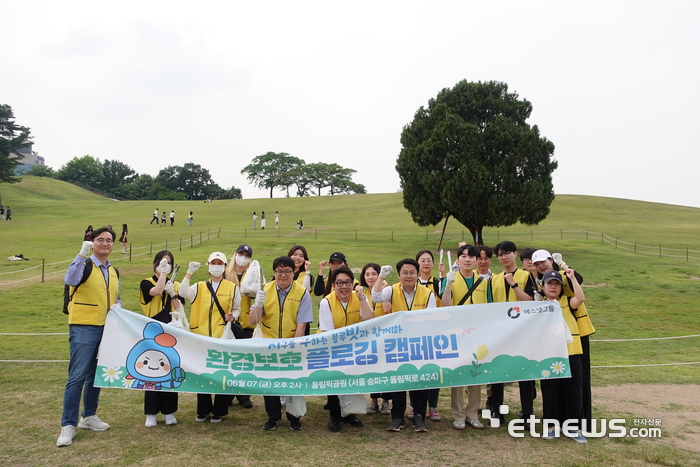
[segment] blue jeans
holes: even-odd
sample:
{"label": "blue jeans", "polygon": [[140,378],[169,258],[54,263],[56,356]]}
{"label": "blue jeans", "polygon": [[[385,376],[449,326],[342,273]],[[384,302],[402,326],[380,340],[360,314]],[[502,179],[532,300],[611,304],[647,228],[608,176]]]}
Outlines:
{"label": "blue jeans", "polygon": [[97,354],[103,332],[104,326],[82,325],[69,325],[70,360],[68,370],[68,378],[64,392],[63,411],[61,426],[77,426],[81,394],[83,394],[83,417],[88,417],[96,414],[100,389],[93,386],[97,363]]}

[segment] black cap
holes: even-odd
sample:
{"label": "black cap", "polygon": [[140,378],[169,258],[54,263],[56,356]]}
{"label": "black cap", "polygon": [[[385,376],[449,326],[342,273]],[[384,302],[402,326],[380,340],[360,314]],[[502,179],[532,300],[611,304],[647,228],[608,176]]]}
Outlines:
{"label": "black cap", "polygon": [[245,252],[247,252],[252,258],[253,252],[252,248],[248,245],[246,244],[242,244],[236,249],[236,253]]}
{"label": "black cap", "polygon": [[335,252],[330,255],[329,263],[333,261],[336,261],[347,264],[347,260],[344,254],[340,252]]}
{"label": "black cap", "polygon": [[547,271],[543,276],[543,279],[542,279],[544,283],[547,283],[552,280],[556,280],[560,282],[561,283],[563,283],[562,277],[560,273],[558,271],[550,270],[551,271]]}

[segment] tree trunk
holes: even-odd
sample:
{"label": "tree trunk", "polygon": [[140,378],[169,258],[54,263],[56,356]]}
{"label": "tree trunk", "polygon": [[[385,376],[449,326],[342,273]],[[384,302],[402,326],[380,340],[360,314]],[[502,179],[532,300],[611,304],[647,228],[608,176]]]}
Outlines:
{"label": "tree trunk", "polygon": [[270,198],[273,198],[273,191],[274,187],[270,187]]}
{"label": "tree trunk", "polygon": [[444,223],[441,235],[437,249],[439,251],[441,248],[441,246],[444,236],[448,220],[450,216],[449,214],[448,214],[445,219],[445,223]]}

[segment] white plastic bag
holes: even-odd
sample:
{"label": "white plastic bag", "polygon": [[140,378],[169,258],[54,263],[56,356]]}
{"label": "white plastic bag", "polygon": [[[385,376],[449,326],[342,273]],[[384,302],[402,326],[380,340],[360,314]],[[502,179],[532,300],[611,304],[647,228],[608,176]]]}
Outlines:
{"label": "white plastic bag", "polygon": [[235,336],[232,330],[231,325],[232,327],[232,322],[227,322],[222,335],[221,338],[224,339],[235,339]]}
{"label": "white plastic bag", "polygon": [[251,297],[255,297],[257,293],[261,288],[261,284],[264,284],[264,279],[262,276],[262,270],[258,261],[254,259],[247,270],[245,275],[241,281],[240,286],[241,294]]}
{"label": "white plastic bag", "polygon": [[352,395],[338,395],[341,411],[341,416],[345,417],[351,414],[367,414],[367,402],[363,394],[356,394]]}
{"label": "white plastic bag", "polygon": [[255,327],[252,336],[252,338],[264,338],[261,328],[261,325],[258,323]]}
{"label": "white plastic bag", "polygon": [[306,401],[304,396],[286,396],[285,411],[293,416],[298,417],[304,416],[306,412]]}
{"label": "white plastic bag", "polygon": [[184,311],[184,308],[181,303],[180,308],[176,308],[173,312],[170,313],[171,317],[171,321],[167,324],[180,329],[185,329],[185,330],[189,329],[189,324]]}

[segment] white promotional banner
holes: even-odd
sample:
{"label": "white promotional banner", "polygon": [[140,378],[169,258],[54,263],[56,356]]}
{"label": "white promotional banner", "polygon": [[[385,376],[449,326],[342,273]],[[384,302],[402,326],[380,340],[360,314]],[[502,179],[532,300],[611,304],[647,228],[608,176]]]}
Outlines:
{"label": "white promotional banner", "polygon": [[562,377],[570,377],[567,347],[567,329],[558,303],[531,301],[460,306],[394,313],[336,330],[292,339],[259,339],[228,340],[204,337],[148,318],[121,308],[112,309],[108,314],[98,358],[98,369],[95,379],[95,386],[202,393],[218,393],[264,395],[309,395],[374,393]]}

